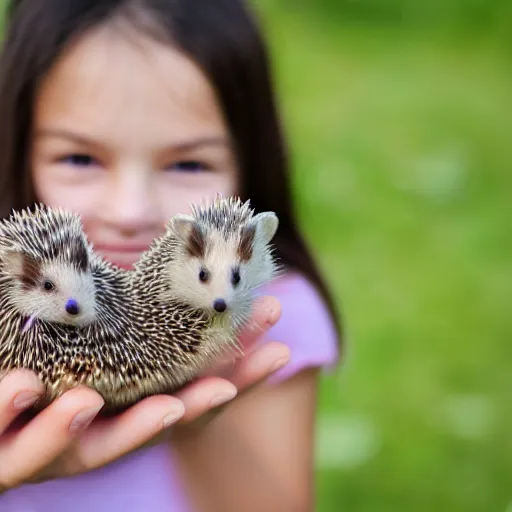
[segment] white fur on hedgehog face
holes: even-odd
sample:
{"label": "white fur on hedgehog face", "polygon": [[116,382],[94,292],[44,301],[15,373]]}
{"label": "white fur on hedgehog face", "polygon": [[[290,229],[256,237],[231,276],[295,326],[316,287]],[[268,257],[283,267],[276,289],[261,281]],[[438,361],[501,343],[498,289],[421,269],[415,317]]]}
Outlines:
{"label": "white fur on hedgehog face", "polygon": [[219,233],[210,233],[209,242],[204,258],[193,257],[182,252],[172,266],[170,280],[172,284],[173,294],[177,299],[185,301],[195,307],[208,310],[213,314],[218,313],[226,313],[234,318],[244,314],[250,303],[252,286],[248,279],[248,263],[241,262],[237,253],[237,244],[231,239],[226,241]]}
{"label": "white fur on hedgehog face", "polygon": [[27,316],[29,324],[38,319],[47,321],[79,326],[83,326],[93,322],[96,317],[95,308],[95,288],[92,275],[89,271],[83,272],[66,262],[56,261],[41,264],[36,274],[32,276],[29,283],[23,279],[23,255],[19,253],[12,253],[5,261],[5,271],[13,276],[15,285],[10,292],[12,302],[21,314]]}
{"label": "white fur on hedgehog face", "polygon": [[275,233],[278,224],[277,217],[272,213],[262,213],[253,218],[255,234],[251,244],[251,258],[241,260],[240,246],[241,240],[240,236],[234,233],[226,239],[223,233],[216,230],[208,231],[206,235],[206,247],[202,256],[192,256],[186,249],[190,228],[194,223],[194,219],[188,216],[179,215],[175,217],[175,232],[182,240],[183,244],[169,267],[169,280],[172,291],[172,296],[196,307],[207,310],[214,314],[226,314],[237,324],[245,323],[250,313],[254,289],[270,281],[275,275],[276,267],[268,245]]}

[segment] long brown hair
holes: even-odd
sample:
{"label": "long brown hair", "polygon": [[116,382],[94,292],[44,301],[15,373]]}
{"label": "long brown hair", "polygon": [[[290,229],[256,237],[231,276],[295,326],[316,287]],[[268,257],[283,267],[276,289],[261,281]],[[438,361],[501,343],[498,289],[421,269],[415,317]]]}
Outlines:
{"label": "long brown hair", "polygon": [[186,54],[199,65],[215,89],[233,138],[241,173],[241,197],[250,199],[252,207],[257,211],[273,210],[279,216],[280,225],[275,240],[276,254],[283,264],[302,273],[314,284],[330,309],[341,342],[341,330],[337,309],[295,221],[291,194],[288,156],[274,95],[269,57],[255,17],[243,0],[11,0],[7,13],[4,44],[0,56],[0,216],[6,216],[14,209],[24,208],[36,200],[28,168],[33,105],[39,81],[57,60],[63,48],[93,26],[107,22],[115,16],[131,17],[133,22],[142,21],[141,28],[153,31],[153,36],[165,38]]}

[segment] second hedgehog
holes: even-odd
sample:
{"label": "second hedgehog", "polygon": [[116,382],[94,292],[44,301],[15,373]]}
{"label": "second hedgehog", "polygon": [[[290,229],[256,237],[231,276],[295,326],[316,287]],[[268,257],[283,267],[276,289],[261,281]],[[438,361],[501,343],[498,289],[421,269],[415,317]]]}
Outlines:
{"label": "second hedgehog", "polygon": [[171,219],[163,236],[156,240],[136,264],[132,277],[132,312],[144,334],[143,338],[151,347],[153,374],[147,384],[147,391],[154,392],[158,389],[172,392],[199,375],[220,355],[227,350],[237,348],[237,333],[249,320],[256,289],[275,278],[280,271],[270,244],[278,228],[278,218],[274,212],[254,213],[248,203],[233,197],[224,198],[219,196],[215,200],[198,205],[191,205],[191,215],[180,214]]}

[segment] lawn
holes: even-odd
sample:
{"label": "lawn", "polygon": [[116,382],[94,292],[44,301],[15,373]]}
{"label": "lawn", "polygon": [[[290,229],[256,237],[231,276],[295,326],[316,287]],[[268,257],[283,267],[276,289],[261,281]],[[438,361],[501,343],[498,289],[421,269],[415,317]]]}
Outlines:
{"label": "lawn", "polygon": [[512,510],[512,444],[511,425],[512,355],[512,302],[512,68],[505,43],[488,33],[451,35],[449,31],[392,27],[375,23],[340,23],[303,2],[262,1],[258,3],[270,39],[279,93],[293,152],[295,192],[302,225],[317,254],[343,312],[347,335],[345,362],[335,374],[324,377],[318,417],[317,450],[318,512],[450,511],[487,512]]}

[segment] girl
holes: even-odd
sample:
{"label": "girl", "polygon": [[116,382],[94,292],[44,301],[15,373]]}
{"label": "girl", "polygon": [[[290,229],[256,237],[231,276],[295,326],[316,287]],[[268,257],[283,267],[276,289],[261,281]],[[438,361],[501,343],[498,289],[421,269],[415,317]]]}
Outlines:
{"label": "girl", "polygon": [[[36,200],[80,212],[89,238],[102,255],[128,269],[161,231],[169,216],[188,210],[189,204],[219,193],[250,199],[255,211],[275,210],[281,223],[275,240],[280,260],[288,266],[287,274],[269,286],[254,319],[265,334],[258,339],[254,330],[240,334],[248,355],[235,364],[218,368],[174,396],[150,397],[113,419],[95,418],[102,405],[101,397],[89,389],[73,389],[35,417],[15,422],[33,404],[41,390],[37,377],[27,372],[13,372],[0,383],[0,511],[197,511],[310,510],[313,506],[312,464],[316,382],[319,367],[336,362],[338,331],[334,307],[293,219],[287,158],[274,102],[265,49],[250,13],[240,0],[13,0],[9,6],[6,37],[0,63],[0,177],[2,181],[1,214],[24,207]],[[222,404],[223,412],[214,422],[205,420]]]}

